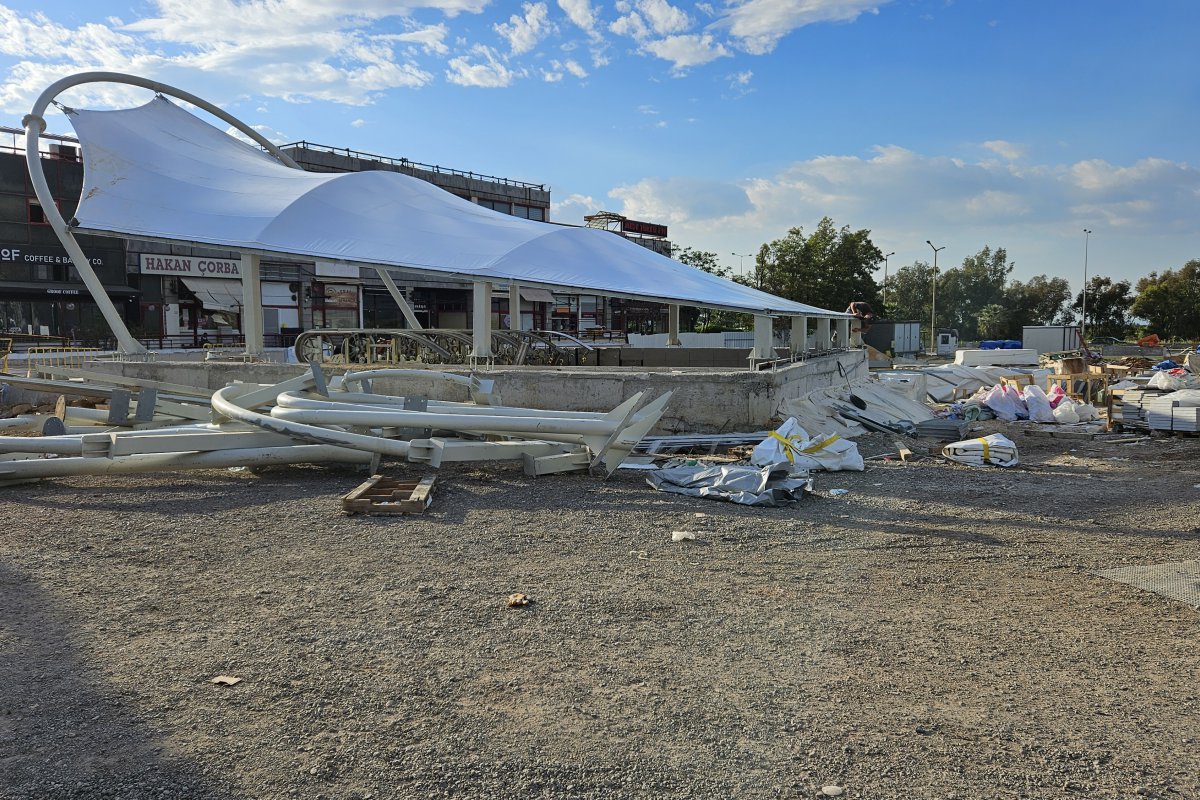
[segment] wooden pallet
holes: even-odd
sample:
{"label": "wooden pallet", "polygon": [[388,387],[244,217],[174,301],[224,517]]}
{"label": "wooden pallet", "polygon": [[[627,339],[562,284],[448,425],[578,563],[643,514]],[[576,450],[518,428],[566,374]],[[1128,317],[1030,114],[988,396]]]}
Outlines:
{"label": "wooden pallet", "polygon": [[342,509],[348,513],[389,514],[423,513],[432,502],[435,477],[428,477],[416,482],[396,480],[378,474],[373,476],[354,490],[342,497]]}

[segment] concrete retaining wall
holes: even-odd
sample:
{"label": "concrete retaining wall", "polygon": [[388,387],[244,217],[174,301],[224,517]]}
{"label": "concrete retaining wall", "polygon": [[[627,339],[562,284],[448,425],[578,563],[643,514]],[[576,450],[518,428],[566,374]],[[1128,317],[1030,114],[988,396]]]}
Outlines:
{"label": "concrete retaining wall", "polygon": [[[477,375],[494,379],[505,404],[545,409],[607,411],[639,391],[645,391],[647,400],[667,391],[675,392],[656,433],[692,433],[761,430],[776,414],[782,402],[813,390],[845,382],[836,369],[839,362],[852,380],[867,377],[866,351],[856,350],[823,356],[773,371],[685,369],[499,367],[489,371],[476,371]],[[137,378],[202,387],[215,391],[236,381],[270,384],[304,373],[301,365],[271,364],[155,362],[145,363],[89,362],[85,368]],[[462,401],[467,399],[466,390],[430,377],[375,382],[373,388],[380,393],[407,394]],[[445,371],[470,375],[470,369],[450,367]]]}

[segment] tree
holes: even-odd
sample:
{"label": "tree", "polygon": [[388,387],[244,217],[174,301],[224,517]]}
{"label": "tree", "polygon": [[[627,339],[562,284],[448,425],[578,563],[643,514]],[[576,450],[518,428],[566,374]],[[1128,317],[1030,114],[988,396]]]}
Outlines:
{"label": "tree", "polygon": [[830,217],[824,217],[812,234],[805,236],[802,228],[792,227],[785,237],[763,245],[756,256],[755,281],[757,288],[785,298],[831,310],[841,310],[857,299],[877,305],[879,288],[873,277],[874,266],[883,258],[882,253],[869,239],[870,230],[851,231],[848,225],[836,230]]}
{"label": "tree", "polygon": [[1139,280],[1136,287],[1138,294],[1131,307],[1132,314],[1148,320],[1148,330],[1164,338],[1200,339],[1200,260],[1192,259],[1177,271],[1169,269],[1160,276],[1157,272],[1152,272],[1146,277]]}
{"label": "tree", "polygon": [[938,279],[937,294],[937,323],[957,329],[962,339],[977,339],[980,333],[978,317],[983,308],[989,305],[1003,305],[1005,298],[1005,286],[1014,266],[1008,262],[1005,248],[997,248],[994,252],[987,245],[975,255],[965,258],[960,267],[948,270]]}
{"label": "tree", "polygon": [[1044,274],[1032,278],[1027,282],[1011,281],[1005,291],[1004,304],[1008,310],[1007,338],[1021,339],[1023,327],[1029,325],[1043,325],[1070,324],[1074,320],[1067,306],[1071,296],[1069,284],[1065,278],[1050,278]]}
{"label": "tree", "polygon": [[[709,332],[746,329],[749,323],[749,316],[735,312],[685,306],[680,309],[680,329],[701,332]],[[680,248],[676,246],[672,249],[672,257],[681,263],[728,280],[737,280],[732,270],[721,265],[716,254],[712,252],[695,250],[690,247]]]}
{"label": "tree", "polygon": [[893,319],[901,321],[924,321],[929,319],[933,270],[930,264],[922,261],[918,261],[894,271],[886,280],[884,289],[888,299],[888,310]]}
{"label": "tree", "polygon": [[989,339],[998,339],[1007,338],[1009,327],[1009,310],[1001,304],[989,304],[980,310],[978,317],[978,325],[980,336]]}
{"label": "tree", "polygon": [[[1134,300],[1130,292],[1132,287],[1128,281],[1113,282],[1109,277],[1093,276],[1087,286],[1086,328],[1088,336],[1112,336],[1123,339],[1130,325],[1129,312]],[[1071,307],[1077,312],[1082,311],[1083,302],[1083,294],[1079,293]]]}

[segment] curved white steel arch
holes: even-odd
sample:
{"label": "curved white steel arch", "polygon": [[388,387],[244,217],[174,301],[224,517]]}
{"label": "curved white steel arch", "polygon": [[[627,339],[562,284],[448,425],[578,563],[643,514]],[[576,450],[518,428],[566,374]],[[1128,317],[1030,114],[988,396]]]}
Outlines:
{"label": "curved white steel arch", "polygon": [[60,93],[77,86],[92,83],[118,83],[144,88],[188,102],[231,125],[250,138],[287,167],[301,169],[294,161],[256,131],[227,112],[192,94],[172,86],[137,76],[113,72],[86,72],[62,78],[45,89],[35,102],[31,111],[22,120],[26,138],[26,160],[33,188],[48,222],[62,243],[80,276],[117,340],[120,351],[127,354],[145,353],[146,349],[131,334],[58,209],[46,180],[39,153],[39,137],[47,129],[43,114]]}

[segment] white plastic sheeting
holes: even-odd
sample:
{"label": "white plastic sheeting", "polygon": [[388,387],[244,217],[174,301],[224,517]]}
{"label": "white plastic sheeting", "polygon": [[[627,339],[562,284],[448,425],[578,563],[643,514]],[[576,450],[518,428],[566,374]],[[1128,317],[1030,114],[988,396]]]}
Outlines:
{"label": "white plastic sheeting", "polygon": [[225,249],[292,255],[332,261],[399,267],[493,282],[515,281],[551,288],[568,288],[604,294],[767,314],[845,317],[840,313],[789,301],[703,272],[657,254],[608,231],[552,225],[513,217],[470,203],[420,179],[386,170],[339,174],[311,173],[293,169],[158,96],[143,107],[116,111],[75,110],[68,115],[79,136],[85,163],[85,186],[76,215],[76,231],[195,243]]}

